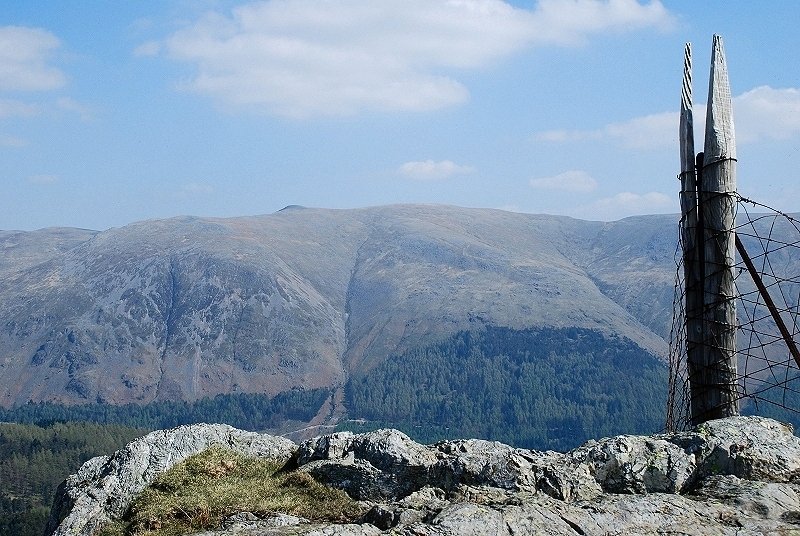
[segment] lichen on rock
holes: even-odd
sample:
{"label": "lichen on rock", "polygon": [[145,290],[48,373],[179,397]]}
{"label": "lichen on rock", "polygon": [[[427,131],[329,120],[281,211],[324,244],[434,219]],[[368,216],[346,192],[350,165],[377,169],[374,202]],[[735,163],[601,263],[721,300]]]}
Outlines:
{"label": "lichen on rock", "polygon": [[274,523],[244,515],[235,518],[235,523],[202,534],[209,536],[257,535],[365,535],[388,534],[425,536],[511,534],[638,534],[661,533],[742,535],[800,533],[800,440],[789,425],[761,417],[732,417],[706,423],[692,431],[650,436],[620,436],[591,441],[567,453],[531,451],[485,440],[452,440],[425,447],[397,430],[382,430],[361,434],[342,432],[313,438],[298,446],[284,439],[244,432],[220,425],[199,425],[151,433],[110,457],[93,458],[63,484],[53,512],[53,536],[89,536],[104,521],[121,516],[133,498],[160,472],[187,456],[219,443],[249,455],[289,460],[318,481],[343,490],[364,504],[367,512],[358,524]]}

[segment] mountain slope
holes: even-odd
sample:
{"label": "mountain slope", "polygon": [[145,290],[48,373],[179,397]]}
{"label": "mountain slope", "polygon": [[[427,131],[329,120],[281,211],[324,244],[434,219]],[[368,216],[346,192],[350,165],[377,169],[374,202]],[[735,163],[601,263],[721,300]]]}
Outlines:
{"label": "mountain slope", "polygon": [[361,377],[389,356],[433,344],[459,332],[497,325],[515,329],[579,327],[629,339],[649,353],[664,356],[674,273],[675,218],[671,216],[632,218],[612,223],[586,222],[568,218],[441,206],[403,205],[352,210],[288,208],[272,215],[227,219],[186,217],[141,222],[103,232],[57,229],[29,232],[0,232],[0,404],[7,406],[42,400],[75,403],[102,401],[118,403],[197,398],[235,392],[279,393],[300,386],[307,388],[342,386],[350,377]]}

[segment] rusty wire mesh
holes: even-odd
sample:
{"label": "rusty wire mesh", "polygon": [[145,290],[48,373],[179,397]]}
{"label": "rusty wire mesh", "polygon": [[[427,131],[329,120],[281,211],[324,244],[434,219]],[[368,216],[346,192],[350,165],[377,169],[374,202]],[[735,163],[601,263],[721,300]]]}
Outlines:
{"label": "rusty wire mesh", "polygon": [[[737,319],[736,334],[737,374],[734,389],[743,413],[765,415],[792,420],[800,420],[800,369],[742,258],[738,254],[734,265]],[[737,195],[735,229],[792,339],[796,340],[800,325],[800,219],[767,206]],[[690,395],[687,368],[685,290],[682,245],[679,241],[675,254],[676,273],[669,355],[669,395],[666,412],[666,430],[682,430],[691,426]]]}

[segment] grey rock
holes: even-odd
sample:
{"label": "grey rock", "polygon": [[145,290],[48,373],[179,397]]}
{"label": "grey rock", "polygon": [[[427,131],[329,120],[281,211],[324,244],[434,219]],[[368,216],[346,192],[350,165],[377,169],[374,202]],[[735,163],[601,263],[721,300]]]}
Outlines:
{"label": "grey rock", "polygon": [[315,524],[303,524],[295,525],[273,526],[260,522],[255,524],[235,529],[222,529],[196,533],[192,536],[326,536],[376,536],[383,533],[380,529],[369,524],[347,524],[337,525]]}
{"label": "grey rock", "polygon": [[374,536],[381,533],[380,529],[368,524],[363,525],[349,524],[344,525],[339,525],[315,528],[306,532],[298,533],[307,536]]}
{"label": "grey rock", "polygon": [[590,465],[567,455],[551,452],[539,453],[531,451],[529,455],[532,460],[532,467],[537,490],[562,501],[570,501],[594,498],[602,493],[602,487],[597,481]]}
{"label": "grey rock", "polygon": [[602,490],[588,464],[555,452],[542,453],[508,446],[498,442],[471,440],[443,441],[429,448],[415,442],[402,433],[392,430],[379,431],[356,435],[349,432],[337,433],[312,439],[302,443],[298,451],[298,462],[302,469],[321,481],[344,490],[356,499],[380,501],[400,499],[427,486],[437,487],[449,492],[464,486],[481,486],[520,491],[540,490],[562,500],[574,500],[597,496]]}
{"label": "grey rock", "polygon": [[471,503],[458,503],[444,510],[431,523],[420,523],[406,527],[400,527],[394,533],[406,535],[454,536],[464,534],[516,535],[521,534],[572,536],[579,534],[594,536],[605,536],[611,534],[640,535],[664,534],[755,535],[788,533],[795,528],[784,523],[742,517],[735,509],[722,505],[696,502],[679,495],[667,494],[650,494],[646,495],[609,495],[587,502],[566,503],[544,495],[527,496],[522,504],[488,506]]}
{"label": "grey rock", "polygon": [[432,517],[430,512],[428,512],[412,509],[402,509],[396,517],[396,526],[407,526],[415,523],[427,521]]}
{"label": "grey rock", "polygon": [[[769,534],[800,534],[800,485],[797,481],[800,443],[787,425],[759,417],[735,417],[707,423],[692,431],[647,437],[621,436],[592,441],[568,453],[534,452],[488,441],[470,440],[448,441],[425,447],[394,430],[380,430],[365,434],[337,433],[312,439],[295,448],[292,443],[268,437],[261,443],[248,434],[245,441],[229,428],[210,427],[163,432],[149,441],[147,449],[129,447],[120,452],[148,450],[185,443],[176,437],[204,433],[214,438],[233,437],[257,455],[294,457],[300,468],[357,496],[381,497],[358,524],[309,523],[286,515],[267,520],[246,513],[230,518],[226,527],[201,533],[205,536],[320,535],[365,536],[384,534],[415,536],[498,535],[595,535],[696,534],[750,536]],[[67,495],[74,508],[56,535],[89,535],[98,522],[121,514],[123,504],[135,493],[120,486],[148,479],[138,474],[120,478],[129,456],[117,455],[90,460],[70,481]],[[93,523],[76,524],[75,516],[93,516]],[[153,471],[168,463],[151,462]]]}
{"label": "grey rock", "polygon": [[[405,510],[401,508],[393,505],[380,504],[376,504],[365,514],[361,520],[362,523],[369,523],[383,530],[391,528],[399,524],[401,513]],[[421,521],[421,514],[419,519],[415,521]]]}
{"label": "grey rock", "polygon": [[[746,417],[742,416],[710,421],[699,426],[695,431],[650,437],[638,436],[620,436],[591,441],[567,454],[565,462],[555,458],[556,467],[563,469],[567,467],[578,468],[584,465],[603,491],[617,493],[651,493],[655,492],[678,493],[688,491],[704,478],[713,475],[732,475],[745,479],[773,482],[796,482],[800,477],[800,438],[794,435],[790,425],[762,417]],[[569,499],[550,493],[558,498]]]}
{"label": "grey rock", "polygon": [[409,467],[427,467],[436,462],[436,457],[430,449],[414,441],[401,431],[390,429],[383,429],[356,435],[349,432],[342,432],[316,438],[302,443],[298,449],[298,463],[302,465],[314,460],[341,460],[352,456],[370,462],[374,467],[384,470]]}
{"label": "grey rock", "polygon": [[458,503],[444,509],[430,524],[434,530],[433,534],[460,534],[466,536],[494,536],[508,533],[502,513],[489,507],[471,503]]}
{"label": "grey rock", "polygon": [[245,455],[288,461],[296,449],[296,445],[288,439],[239,430],[224,424],[197,424],[156,431],[134,441],[110,457],[105,456],[94,458],[86,462],[75,475],[70,476],[58,489],[48,524],[48,532],[55,536],[91,536],[100,525],[112,519],[121,517],[136,496],[159,475],[186,458],[214,446],[221,446]]}
{"label": "grey rock", "polygon": [[446,494],[442,489],[431,487],[425,487],[420,490],[413,493],[396,502],[401,506],[410,509],[422,510],[427,509],[437,513],[450,504],[446,499]]}
{"label": "grey rock", "polygon": [[361,521],[374,525],[383,530],[395,527],[401,527],[421,523],[428,523],[432,520],[444,509],[453,504],[444,498],[445,494],[443,490],[436,488],[426,487],[392,503],[388,504],[384,503],[374,505],[363,517]]}
{"label": "grey rock", "polygon": [[265,534],[275,534],[277,529],[279,533],[285,533],[286,527],[297,527],[304,524],[309,524],[308,520],[298,517],[277,512],[263,519],[250,512],[242,512],[237,514],[230,516],[223,521],[220,529],[212,531],[206,531],[197,533],[193,536],[212,536],[220,534],[224,534],[230,536],[257,536]]}
{"label": "grey rock", "polygon": [[277,512],[262,521],[265,526],[272,527],[278,527],[291,526],[309,523],[310,520],[300,517]]}
{"label": "grey rock", "polygon": [[695,441],[701,441],[701,447],[698,456],[703,459],[698,464],[698,477],[719,474],[735,475],[740,478],[773,482],[800,482],[800,438],[794,435],[792,426],[771,419],[760,417],[733,417],[706,422],[697,427]]}
{"label": "grey rock", "polygon": [[635,436],[618,436],[591,442],[571,452],[568,458],[580,466],[584,464],[603,491],[617,493],[647,493],[660,492],[675,493],[681,491],[692,478],[696,467],[695,457],[679,446],[664,439]]}
{"label": "grey rock", "polygon": [[700,500],[718,502],[738,509],[753,517],[765,519],[788,521],[800,525],[800,486],[793,484],[744,480],[732,475],[721,475],[707,477],[697,489],[693,490],[691,497]]}
{"label": "grey rock", "polygon": [[525,490],[535,489],[536,485],[532,470],[533,460],[526,450],[517,449],[498,442],[471,439],[467,440],[444,441],[435,445],[436,449],[446,456],[435,464],[432,470],[432,480],[445,489],[451,489],[460,484],[471,485],[483,485],[506,489]]}
{"label": "grey rock", "polygon": [[600,527],[589,518],[585,516],[583,510],[572,505],[546,496],[539,495],[528,499],[523,504],[506,506],[502,510],[503,517],[510,534],[530,534],[559,536],[564,535],[574,536],[578,534],[601,534]]}
{"label": "grey rock", "polygon": [[477,486],[461,486],[449,495],[448,498],[451,504],[462,503],[469,503],[498,508],[505,506],[512,505],[520,506],[533,499],[544,495],[538,494],[534,492],[519,492],[497,488]]}
{"label": "grey rock", "polygon": [[306,471],[319,481],[344,490],[354,498],[360,500],[372,500],[399,499],[427,485],[429,468],[437,461],[436,455],[429,449],[413,441],[406,435],[396,430],[385,429],[358,435],[347,432],[337,433],[308,440],[300,445],[297,458],[302,470]]}
{"label": "grey rock", "polygon": [[[383,529],[399,534],[598,534],[777,534],[800,529],[796,484],[777,484],[795,479],[800,461],[800,442],[786,425],[758,417],[737,417],[708,423],[691,432],[648,437],[620,436],[590,442],[566,454],[528,451],[493,442],[476,440],[445,441],[431,447],[439,459],[429,467],[428,486],[396,503],[376,507],[372,521]],[[353,465],[362,461],[355,451],[345,447],[338,457]],[[401,522],[400,514],[413,510],[418,518],[407,516],[408,522]],[[746,482],[735,477],[760,478],[764,482]],[[711,475],[720,473],[729,474],[728,481]],[[693,496],[680,495],[695,488]]]}
{"label": "grey rock", "polygon": [[653,534],[658,532],[678,534],[735,534],[740,527],[734,510],[720,505],[708,505],[696,502],[676,494],[658,494],[641,495],[605,495],[590,503],[570,505],[567,511],[571,522],[579,527],[587,534],[625,533],[630,534]]}
{"label": "grey rock", "polygon": [[356,500],[378,501],[397,498],[411,486],[405,485],[401,487],[391,473],[381,471],[363,460],[346,460],[340,463],[326,460],[318,460],[304,465],[301,470],[307,472],[315,479],[325,484],[345,491]]}
{"label": "grey rock", "polygon": [[251,524],[255,522],[259,521],[259,519],[256,515],[251,512],[240,512],[224,519],[222,523],[222,528],[230,528],[239,525]]}

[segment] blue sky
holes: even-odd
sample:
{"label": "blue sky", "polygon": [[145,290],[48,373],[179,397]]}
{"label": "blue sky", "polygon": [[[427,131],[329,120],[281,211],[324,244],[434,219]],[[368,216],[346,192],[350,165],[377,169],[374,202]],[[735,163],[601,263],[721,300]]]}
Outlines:
{"label": "blue sky", "polygon": [[677,212],[677,123],[684,42],[693,42],[696,116],[705,100],[712,33],[722,34],[730,71],[738,145],[740,193],[785,211],[800,211],[800,31],[800,2],[592,0],[269,0],[261,2],[197,1],[0,0],[0,229],[32,229],[55,226],[107,229],[139,220],[183,215],[232,216],[270,213],[290,204],[343,209],[397,203],[438,203],[611,220],[637,214]]}

